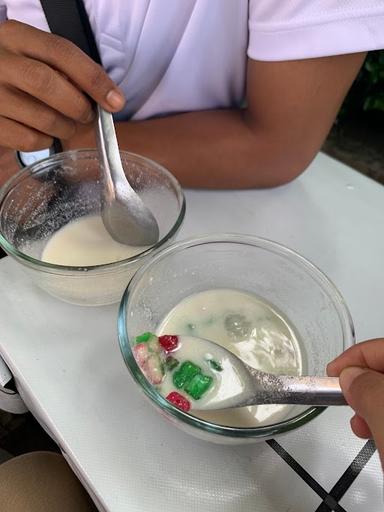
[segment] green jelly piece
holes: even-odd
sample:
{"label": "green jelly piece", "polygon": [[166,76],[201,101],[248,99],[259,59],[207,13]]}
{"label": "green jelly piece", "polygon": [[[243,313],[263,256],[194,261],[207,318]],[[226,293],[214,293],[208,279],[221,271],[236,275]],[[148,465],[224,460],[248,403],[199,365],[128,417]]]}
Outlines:
{"label": "green jelly piece", "polygon": [[175,358],[172,356],[168,356],[165,361],[165,367],[168,371],[172,371],[173,370],[179,365],[179,361]]}
{"label": "green jelly piece", "polygon": [[216,361],[212,359],[208,361],[208,362],[212,369],[219,372],[223,371],[223,369],[221,365]]}
{"label": "green jelly piece", "polygon": [[213,382],[213,378],[202,374],[197,374],[187,383],[184,389],[186,393],[192,397],[193,399],[198,400],[206,393],[211,386]]}
{"label": "green jelly piece", "polygon": [[140,343],[147,342],[151,339],[150,338],[154,336],[155,335],[150,332],[146,332],[136,337],[135,342],[135,343],[139,344]]}
{"label": "green jelly piece", "polygon": [[176,388],[180,389],[198,374],[202,373],[201,372],[201,368],[193,363],[189,361],[183,362],[178,370],[174,372],[173,377],[173,382]]}

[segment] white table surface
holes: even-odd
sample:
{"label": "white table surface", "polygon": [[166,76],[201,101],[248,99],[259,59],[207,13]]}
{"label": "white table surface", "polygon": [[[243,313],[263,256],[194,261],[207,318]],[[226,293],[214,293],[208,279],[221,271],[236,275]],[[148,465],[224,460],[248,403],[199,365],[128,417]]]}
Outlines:
{"label": "white table surface", "polygon": [[[117,305],[103,308],[84,308],[68,305],[50,297],[31,284],[14,262],[7,258],[0,261],[0,352],[13,374],[27,406],[58,443],[100,509],[110,512],[200,511],[217,512],[327,512],[331,510],[353,512],[382,510],[382,478],[378,457],[372,446],[354,437],[348,423],[352,412],[347,408],[331,408],[301,430],[273,442],[237,447],[223,447],[196,440],[162,420],[135,388],[121,358],[116,335]],[[179,238],[210,232],[243,232],[270,238],[295,249],[318,265],[336,284],[348,303],[355,323],[358,340],[384,335],[383,305],[384,296],[384,188],[321,153],[303,176],[291,184],[275,190],[253,191],[187,191],[187,216]]]}

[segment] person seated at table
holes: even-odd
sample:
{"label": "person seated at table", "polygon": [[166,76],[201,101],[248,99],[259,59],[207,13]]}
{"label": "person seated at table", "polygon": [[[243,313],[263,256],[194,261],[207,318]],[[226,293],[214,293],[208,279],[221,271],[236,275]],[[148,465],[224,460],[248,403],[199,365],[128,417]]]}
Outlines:
{"label": "person seated at table", "polygon": [[[0,465],[0,494],[1,512],[91,512],[96,510],[88,496],[69,468],[64,458],[57,454],[40,452],[20,456]],[[327,372],[330,376],[340,376],[340,383],[347,401],[355,412],[351,422],[352,429],[356,435],[364,439],[374,438],[384,468],[384,339],[372,340],[353,346],[328,365]]]}
{"label": "person seated at table", "polygon": [[112,9],[106,0],[85,3],[100,52],[105,72],[72,44],[48,33],[48,25],[38,0],[0,0],[0,79],[0,146],[27,151],[49,147],[54,137],[62,139],[66,148],[90,147],[95,145],[92,123],[94,114],[89,98],[98,102],[106,109],[116,113],[118,135],[121,147],[152,158],[168,167],[184,186],[226,188],[270,187],[287,183],[304,171],[320,149],[346,94],[363,63],[366,51],[384,48],[384,3],[375,1],[345,0],[328,0],[325,8],[322,0],[186,0],[180,1],[166,0],[114,0]]}
{"label": "person seated at table", "polygon": [[[70,43],[47,33],[48,27],[38,0],[0,0],[0,98],[0,146],[25,151],[32,151],[50,146],[54,137],[64,140],[64,148],[94,147],[92,106],[88,96],[116,115],[120,147],[152,158],[168,167],[184,186],[219,188],[271,187],[288,183],[304,171],[319,150],[355,77],[363,63],[366,51],[384,48],[383,4],[372,0],[329,0],[325,10],[322,0],[190,0],[168,1],[164,9],[165,0],[114,0],[113,10],[107,0],[87,1],[86,5],[104,66],[104,71]],[[95,509],[60,455],[29,454],[0,465],[0,500],[2,512],[29,511],[78,512]],[[381,432],[384,426],[383,375],[377,372],[384,371],[384,341],[354,347],[330,366],[330,373],[337,374],[348,365],[373,367],[351,381],[356,370],[344,370],[341,381],[348,401],[358,414],[351,424],[358,436],[374,436],[383,461],[384,443]],[[368,353],[381,353],[383,363],[381,367],[368,357]]]}

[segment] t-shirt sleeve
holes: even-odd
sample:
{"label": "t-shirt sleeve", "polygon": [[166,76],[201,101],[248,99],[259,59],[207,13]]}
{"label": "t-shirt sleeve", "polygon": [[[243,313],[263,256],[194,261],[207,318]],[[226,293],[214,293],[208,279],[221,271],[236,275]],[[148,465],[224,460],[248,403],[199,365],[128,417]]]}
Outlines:
{"label": "t-shirt sleeve", "polygon": [[248,56],[254,60],[275,61],[301,59],[383,49],[384,45],[384,0],[249,0],[249,37]]}

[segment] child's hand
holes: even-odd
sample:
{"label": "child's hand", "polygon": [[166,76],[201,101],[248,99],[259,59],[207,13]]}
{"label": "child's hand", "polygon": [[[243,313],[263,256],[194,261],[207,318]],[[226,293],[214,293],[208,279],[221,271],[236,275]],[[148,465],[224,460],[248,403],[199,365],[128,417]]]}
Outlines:
{"label": "child's hand", "polygon": [[72,43],[62,38],[15,21],[6,21],[0,25],[0,146],[27,151],[42,149],[50,146],[53,138],[68,139],[74,135],[77,122],[85,124],[91,122],[94,116],[89,96],[109,111],[118,111],[124,106],[123,95],[101,67],[93,61]]}
{"label": "child's hand", "polygon": [[379,451],[382,464],[384,469],[384,339],[377,339],[358,344],[350,348],[328,365],[327,372],[329,376],[340,376],[340,384],[347,401],[356,413],[351,421],[351,428],[357,436],[364,438],[373,438]]}

